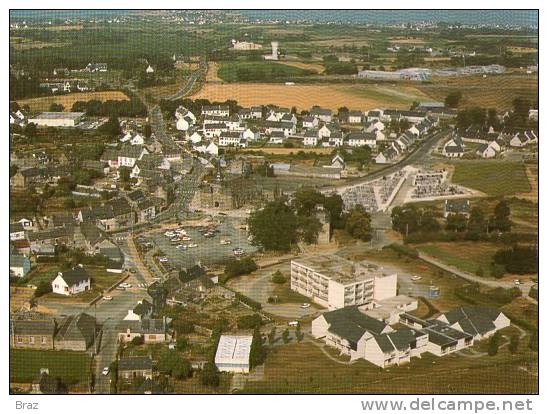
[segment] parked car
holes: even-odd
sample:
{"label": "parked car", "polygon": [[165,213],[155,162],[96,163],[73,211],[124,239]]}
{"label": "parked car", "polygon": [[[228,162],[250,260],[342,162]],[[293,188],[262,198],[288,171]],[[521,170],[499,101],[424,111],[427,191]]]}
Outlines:
{"label": "parked car", "polygon": [[102,371],[102,375],[106,376],[107,375],[108,375],[110,371],[109,367],[104,367]]}
{"label": "parked car", "polygon": [[103,296],[103,300],[110,301],[113,299],[112,296],[106,295],[107,296]]}
{"label": "parked car", "polygon": [[310,303],[304,303],[299,306],[303,309],[306,309],[310,307],[311,306]]}
{"label": "parked car", "polygon": [[300,324],[299,323],[298,321],[290,321],[289,323],[288,321],[288,326],[296,327]]}

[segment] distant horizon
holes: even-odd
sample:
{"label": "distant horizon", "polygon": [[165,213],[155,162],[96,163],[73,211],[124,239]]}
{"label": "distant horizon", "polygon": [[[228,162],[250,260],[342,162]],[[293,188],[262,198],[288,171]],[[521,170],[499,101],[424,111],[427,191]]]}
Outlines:
{"label": "distant horizon", "polygon": [[[217,10],[221,12],[236,12],[249,19],[268,20],[305,20],[321,22],[345,22],[359,24],[392,24],[427,22],[443,22],[455,24],[469,24],[538,26],[538,10],[448,10],[405,10],[401,9],[391,10],[257,10],[235,10]],[[148,12],[152,10],[130,10],[122,9],[118,10],[106,9],[54,10],[23,10],[11,9],[9,18],[38,20],[43,19],[54,19],[98,17],[133,14],[137,14],[141,12]],[[184,11],[187,9],[164,9],[168,11]],[[191,10],[195,11],[217,11],[215,10]]]}

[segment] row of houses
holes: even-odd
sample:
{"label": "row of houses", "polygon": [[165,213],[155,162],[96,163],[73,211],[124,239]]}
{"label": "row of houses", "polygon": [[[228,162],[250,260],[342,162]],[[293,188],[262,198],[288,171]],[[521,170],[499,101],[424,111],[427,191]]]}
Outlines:
{"label": "row of houses", "polygon": [[[509,318],[497,309],[481,306],[465,306],[442,313],[434,319],[425,320],[412,315],[401,309],[397,311],[398,315],[392,322],[376,318],[360,307],[352,306],[324,313],[312,322],[312,334],[315,338],[324,340],[326,344],[338,350],[341,354],[348,355],[351,360],[362,359],[382,368],[409,363],[412,357],[418,357],[427,352],[439,357],[451,354],[473,346],[475,342],[489,337],[499,330],[511,325]],[[404,325],[395,329],[391,325]]]}

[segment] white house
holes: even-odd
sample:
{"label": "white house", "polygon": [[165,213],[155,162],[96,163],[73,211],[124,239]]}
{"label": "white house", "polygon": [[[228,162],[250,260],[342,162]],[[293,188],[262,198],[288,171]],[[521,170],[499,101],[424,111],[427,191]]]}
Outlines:
{"label": "white house", "polygon": [[497,152],[496,151],[494,147],[488,144],[481,144],[478,148],[476,152],[476,154],[482,157],[483,158],[491,158],[495,157]]}
{"label": "white house", "polygon": [[68,271],[59,272],[56,278],[51,282],[53,294],[55,293],[67,296],[74,295],[91,289],[91,278],[81,264]]}
{"label": "white house", "polygon": [[125,146],[121,148],[118,154],[118,167],[125,166],[131,168],[133,168],[136,162],[141,159],[145,155],[150,153],[143,146],[137,145],[131,145],[129,146]]}
{"label": "white house", "polygon": [[355,124],[361,124],[364,118],[364,114],[360,111],[353,111],[355,110],[348,112],[348,123]]}
{"label": "white house", "polygon": [[195,131],[188,137],[188,141],[189,141],[194,144],[200,143],[202,140],[202,136],[196,131]]}
{"label": "white house", "polygon": [[206,148],[206,152],[212,155],[217,156],[218,156],[219,151],[219,147],[214,142],[210,142]]}
{"label": "white house", "polygon": [[246,140],[251,142],[256,141],[260,139],[260,134],[259,130],[253,127],[249,128],[247,128],[243,131],[242,136]]}
{"label": "white house", "polygon": [[149,73],[154,73],[154,70],[152,66],[150,65],[149,64],[145,70],[145,72],[151,74]]}
{"label": "white house", "polygon": [[128,309],[128,313],[123,320],[139,321],[150,317],[152,313],[153,309],[152,304],[145,299],[138,301],[136,306],[132,309]]}
{"label": "white house", "polygon": [[306,131],[304,135],[303,141],[303,145],[308,146],[317,146],[319,138],[318,135],[318,131],[314,129],[309,129],[311,130]]}
{"label": "white house", "polygon": [[304,116],[302,119],[302,127],[305,129],[315,128],[317,127],[319,123],[319,119],[317,117],[309,116]]}
{"label": "white house", "polygon": [[187,131],[193,124],[193,120],[189,117],[182,117],[177,119],[176,124],[176,129],[180,131]]}

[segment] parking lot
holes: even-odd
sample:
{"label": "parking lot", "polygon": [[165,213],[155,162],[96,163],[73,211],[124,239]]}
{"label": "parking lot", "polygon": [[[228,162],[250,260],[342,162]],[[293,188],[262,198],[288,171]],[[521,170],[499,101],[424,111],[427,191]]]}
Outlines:
{"label": "parking lot", "polygon": [[[217,231],[213,237],[208,238],[201,234],[198,227],[189,227],[185,226],[184,229],[191,240],[172,243],[169,237],[164,236],[165,230],[160,230],[149,233],[145,236],[145,240],[150,240],[157,248],[163,252],[169,261],[163,264],[176,268],[183,268],[191,266],[199,262],[205,265],[215,264],[234,256],[233,251],[234,248],[241,248],[248,254],[256,251],[256,247],[251,245],[247,239],[248,236],[245,230],[240,228],[237,220],[229,218],[223,218],[221,223],[217,227]],[[177,244],[189,246],[193,244],[197,247],[177,248]],[[221,240],[230,240],[230,244],[221,244]]]}

